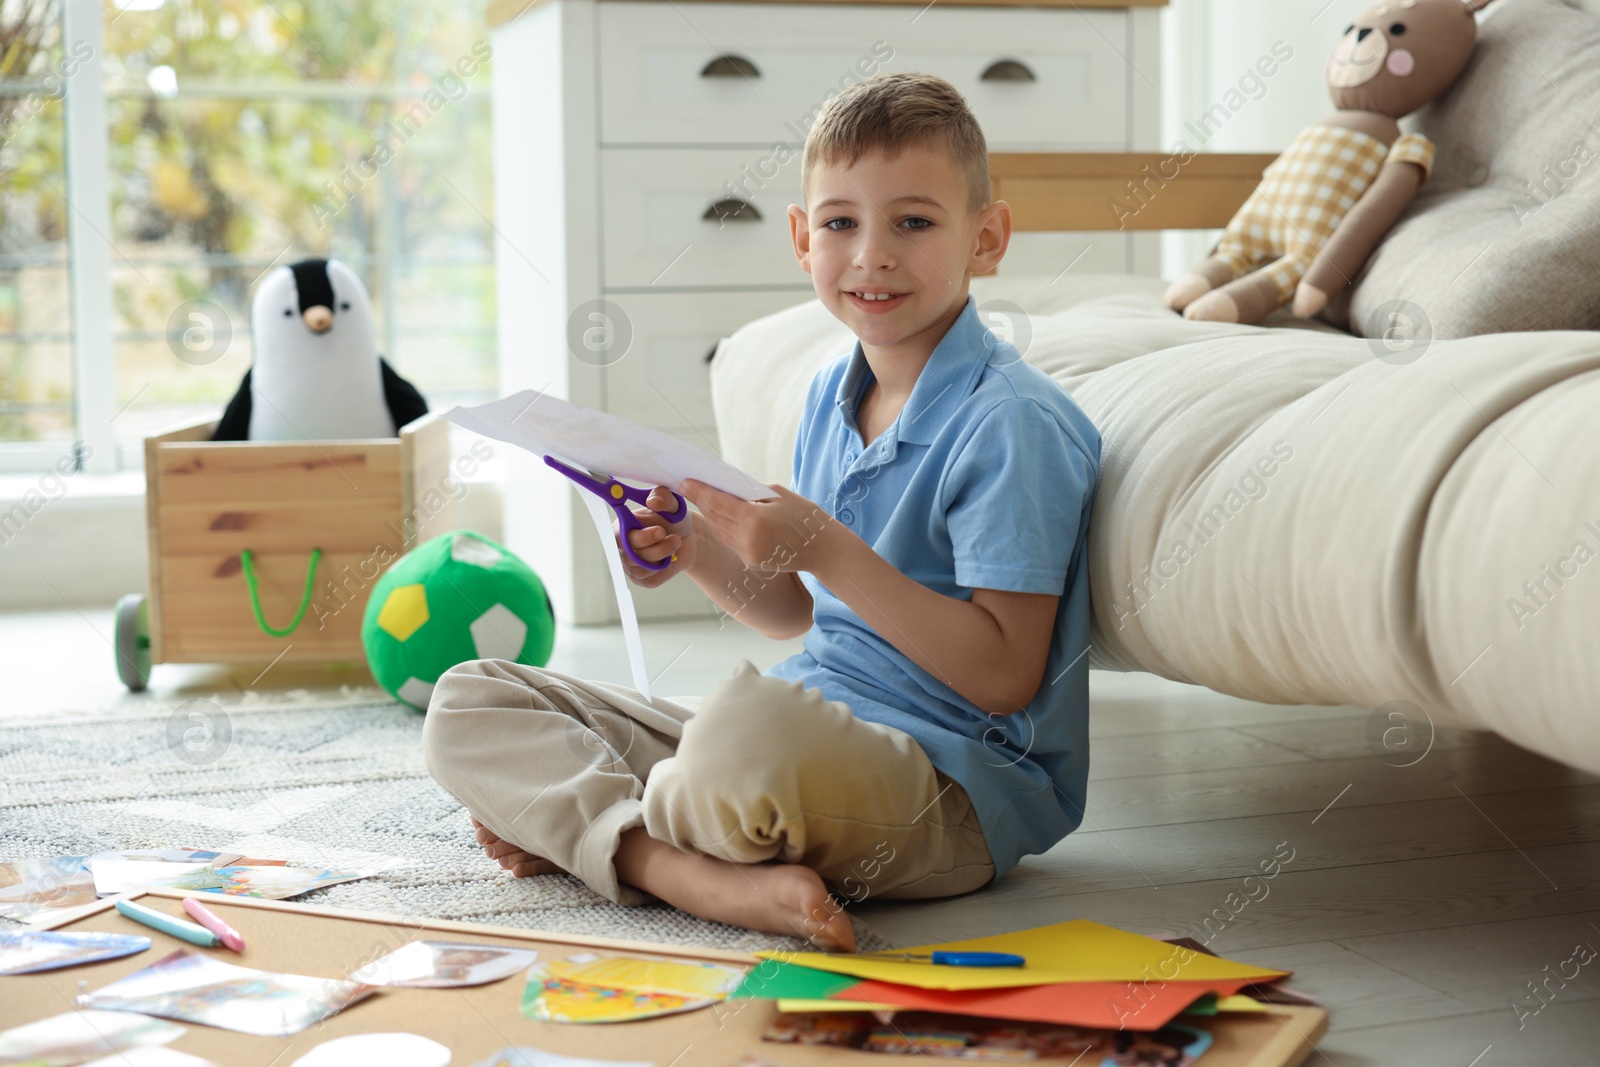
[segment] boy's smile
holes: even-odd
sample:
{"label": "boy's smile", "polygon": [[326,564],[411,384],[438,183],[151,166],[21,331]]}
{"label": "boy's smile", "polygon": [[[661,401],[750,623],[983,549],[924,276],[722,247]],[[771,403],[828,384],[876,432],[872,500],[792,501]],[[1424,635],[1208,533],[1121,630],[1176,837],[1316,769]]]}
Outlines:
{"label": "boy's smile", "polygon": [[974,214],[969,208],[966,178],[940,144],[907,145],[892,161],[880,151],[869,151],[849,167],[818,162],[810,177],[811,211],[790,205],[791,234],[799,262],[812,276],[818,297],[861,341],[864,354],[874,358],[875,366],[907,356],[918,370],[965,305],[971,273],[990,271],[1003,255],[1010,233],[1009,207],[997,200]]}

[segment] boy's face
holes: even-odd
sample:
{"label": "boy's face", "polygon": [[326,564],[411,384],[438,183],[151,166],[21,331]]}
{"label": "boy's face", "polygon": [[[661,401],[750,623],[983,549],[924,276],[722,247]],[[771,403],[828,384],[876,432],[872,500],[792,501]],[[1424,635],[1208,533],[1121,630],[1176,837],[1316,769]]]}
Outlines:
{"label": "boy's face", "polygon": [[[996,200],[975,214],[969,211],[966,178],[938,145],[912,145],[890,161],[880,152],[868,152],[849,167],[819,164],[813,169],[808,194],[812,209],[789,206],[791,234],[799,264],[812,276],[821,302],[861,340],[864,350],[927,356],[965,305],[971,273],[989,272],[1002,259],[1011,231],[1009,206]],[[862,294],[886,294],[890,299],[871,299]]]}

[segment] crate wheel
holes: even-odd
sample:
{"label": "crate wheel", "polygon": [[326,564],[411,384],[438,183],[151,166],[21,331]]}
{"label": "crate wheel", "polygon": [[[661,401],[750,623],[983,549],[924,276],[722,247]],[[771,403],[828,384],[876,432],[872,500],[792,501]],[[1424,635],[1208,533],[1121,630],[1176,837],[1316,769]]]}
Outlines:
{"label": "crate wheel", "polygon": [[117,671],[120,679],[130,691],[139,692],[146,688],[151,671],[150,635],[146,597],[140,594],[129,594],[120,598],[116,607],[115,622],[115,642]]}

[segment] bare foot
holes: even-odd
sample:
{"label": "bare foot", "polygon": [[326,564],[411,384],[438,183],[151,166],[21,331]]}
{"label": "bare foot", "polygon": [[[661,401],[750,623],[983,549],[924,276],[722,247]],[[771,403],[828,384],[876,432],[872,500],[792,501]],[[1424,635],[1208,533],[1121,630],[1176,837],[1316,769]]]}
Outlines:
{"label": "bare foot", "polygon": [[855,951],[855,936],[851,920],[833,899],[815,870],[796,864],[738,864],[709,856],[685,852],[649,836],[641,826],[623,833],[614,862],[619,879],[699,917],[765,932],[804,938],[822,948]]}
{"label": "bare foot", "polygon": [[1213,288],[1210,282],[1200,274],[1191,272],[1182,276],[1173,282],[1164,293],[1164,301],[1170,307],[1181,312],[1191,303]]}
{"label": "bare foot", "polygon": [[1229,294],[1219,291],[1211,291],[1187,306],[1183,313],[1186,318],[1195,321],[1240,322],[1240,310],[1237,303]]}
{"label": "bare foot", "polygon": [[1321,289],[1302,280],[1297,287],[1292,307],[1293,314],[1299,317],[1310,317],[1321,311],[1329,303],[1329,295]]}
{"label": "bare foot", "polygon": [[551,861],[531,854],[500,838],[475,818],[470,818],[476,830],[476,839],[488,856],[517,877],[526,877],[554,873],[569,873]]}

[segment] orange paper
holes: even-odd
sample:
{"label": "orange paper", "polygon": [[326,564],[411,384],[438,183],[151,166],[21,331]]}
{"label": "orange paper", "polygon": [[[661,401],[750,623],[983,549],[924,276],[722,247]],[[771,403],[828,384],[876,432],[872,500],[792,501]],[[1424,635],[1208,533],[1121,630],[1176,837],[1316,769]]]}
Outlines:
{"label": "orange paper", "polygon": [[1215,992],[1219,997],[1232,995],[1251,981],[1243,978],[1217,981],[1127,982],[1087,982],[958,991],[931,989],[872,980],[867,980],[830,998],[910,1009],[1075,1026],[1148,1031],[1159,1029],[1205,993]]}

